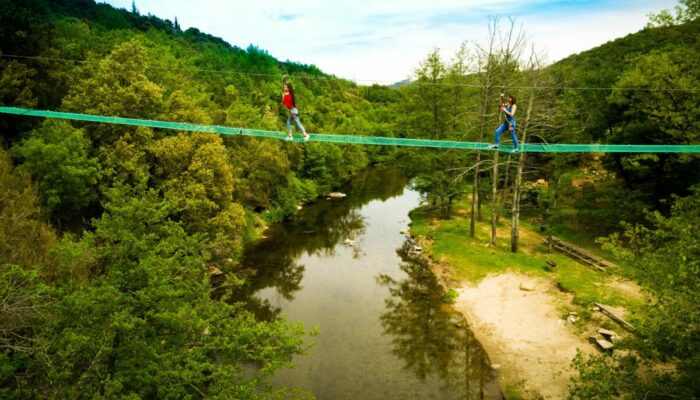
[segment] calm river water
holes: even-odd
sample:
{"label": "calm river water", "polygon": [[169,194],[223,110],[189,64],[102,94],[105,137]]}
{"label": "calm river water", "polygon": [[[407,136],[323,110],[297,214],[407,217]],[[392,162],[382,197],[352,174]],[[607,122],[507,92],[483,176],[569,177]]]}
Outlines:
{"label": "calm river water", "polygon": [[[400,231],[408,226],[408,212],[419,204],[419,194],[408,189],[406,179],[396,169],[374,169],[355,178],[342,191],[349,195],[341,199],[321,199],[300,211],[294,221],[273,226],[266,232],[267,237],[246,249],[242,265],[252,271],[250,290],[246,295],[248,303],[260,318],[273,318],[285,314],[290,321],[302,321],[308,327],[317,326],[320,335],[308,339],[314,343],[308,354],[295,358],[296,369],[278,371],[273,380],[274,385],[300,388],[322,399],[502,399],[495,372],[489,368],[485,354],[462,318],[442,302],[444,294],[428,267],[406,253],[410,246]],[[353,240],[354,245],[343,244],[347,239]]]}

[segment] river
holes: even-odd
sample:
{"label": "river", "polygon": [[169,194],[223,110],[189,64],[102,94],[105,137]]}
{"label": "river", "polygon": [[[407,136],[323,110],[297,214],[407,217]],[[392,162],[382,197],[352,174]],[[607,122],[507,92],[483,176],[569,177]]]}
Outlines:
{"label": "river", "polygon": [[273,378],[274,385],[299,388],[323,399],[502,399],[496,373],[490,368],[486,355],[461,316],[443,303],[444,293],[427,265],[408,251],[412,246],[400,231],[408,227],[408,212],[419,205],[419,194],[407,188],[407,182],[398,169],[372,169],[354,178],[343,190],[348,196],[341,199],[320,199],[300,210],[294,221],[270,226],[265,238],[245,248],[242,265],[250,272],[245,299],[259,318],[275,318],[283,314],[291,321],[302,321],[308,327],[317,327],[319,334],[308,339],[313,344],[308,353],[295,359],[296,368],[279,371]]}

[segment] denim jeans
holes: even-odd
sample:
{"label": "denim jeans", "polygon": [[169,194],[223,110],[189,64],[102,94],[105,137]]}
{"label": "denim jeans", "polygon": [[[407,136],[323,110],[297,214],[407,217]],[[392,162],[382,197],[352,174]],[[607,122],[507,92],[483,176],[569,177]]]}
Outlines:
{"label": "denim jeans", "polygon": [[291,124],[293,119],[295,124],[300,131],[305,132],[305,130],[299,119],[298,114],[298,108],[294,108],[290,110],[290,114],[288,118],[287,123],[288,132],[290,133],[292,132],[292,128]]}
{"label": "denim jeans", "polygon": [[[495,132],[495,144],[498,145],[500,140],[501,133],[502,133],[510,127],[510,126],[507,122],[503,122],[498,128]],[[518,144],[516,130],[517,132],[515,121],[513,121],[512,124],[513,129],[514,130],[510,131],[514,146],[514,148],[518,148]]]}

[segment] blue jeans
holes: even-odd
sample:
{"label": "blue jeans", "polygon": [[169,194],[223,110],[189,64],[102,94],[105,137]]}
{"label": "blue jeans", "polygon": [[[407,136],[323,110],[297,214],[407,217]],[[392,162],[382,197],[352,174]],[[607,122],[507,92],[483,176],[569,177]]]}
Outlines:
{"label": "blue jeans", "polygon": [[[502,133],[510,127],[509,123],[507,122],[503,122],[498,128],[495,132],[495,144],[498,145],[500,140],[501,133]],[[518,144],[516,130],[516,125],[514,120],[512,124],[513,129],[509,132],[511,132],[511,136],[514,144],[514,148],[518,148]]]}
{"label": "blue jeans", "polygon": [[293,119],[296,126],[300,131],[305,132],[303,125],[302,125],[298,116],[298,112],[297,108],[294,108],[290,110],[290,114],[288,118],[287,123],[288,132],[290,133],[292,132],[292,128],[291,124]]}

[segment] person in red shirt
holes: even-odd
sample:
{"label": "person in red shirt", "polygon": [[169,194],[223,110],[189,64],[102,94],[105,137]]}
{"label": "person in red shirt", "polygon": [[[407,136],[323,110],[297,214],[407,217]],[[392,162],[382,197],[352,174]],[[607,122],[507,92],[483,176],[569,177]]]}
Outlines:
{"label": "person in red shirt", "polygon": [[298,116],[299,112],[296,107],[293,87],[291,83],[284,82],[284,90],[282,99],[282,103],[290,112],[287,122],[288,134],[286,140],[293,140],[292,132],[292,128],[291,124],[293,120],[297,127],[303,134],[303,140],[306,141],[309,139],[309,136],[302,125]]}

